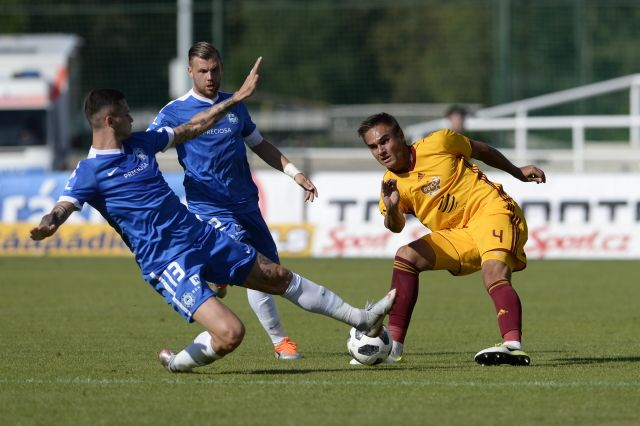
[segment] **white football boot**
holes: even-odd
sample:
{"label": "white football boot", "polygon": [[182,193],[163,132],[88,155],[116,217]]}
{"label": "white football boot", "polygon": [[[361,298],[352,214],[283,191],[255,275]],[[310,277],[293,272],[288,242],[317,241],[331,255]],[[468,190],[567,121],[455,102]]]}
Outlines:
{"label": "white football boot", "polygon": [[387,293],[384,297],[374,304],[368,304],[365,308],[365,320],[358,330],[369,337],[375,337],[379,335],[381,331],[384,318],[393,305],[396,295],[396,289],[394,288]]}
{"label": "white football boot", "polygon": [[526,366],[530,365],[530,358],[528,354],[518,348],[510,346],[504,343],[502,343],[489,348],[482,350],[475,355],[474,360],[479,364],[484,366],[503,365]]}
{"label": "white football boot", "polygon": [[[170,349],[164,348],[157,353],[158,360],[162,366],[168,371],[172,373],[176,373],[180,372],[175,369],[173,365],[173,361],[176,355]],[[189,370],[184,372],[190,372]]]}

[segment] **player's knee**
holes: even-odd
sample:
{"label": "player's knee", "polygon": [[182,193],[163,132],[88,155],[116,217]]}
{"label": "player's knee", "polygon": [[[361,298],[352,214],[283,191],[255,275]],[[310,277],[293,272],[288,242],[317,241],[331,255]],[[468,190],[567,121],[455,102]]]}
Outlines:
{"label": "player's knee", "polygon": [[498,260],[488,260],[482,263],[482,274],[484,283],[486,288],[489,289],[497,284],[506,282],[510,284],[512,274],[511,269],[506,263]]}
{"label": "player's knee", "polygon": [[400,247],[396,252],[396,256],[404,259],[413,263],[413,252],[407,245]]}
{"label": "player's knee", "polygon": [[286,290],[292,278],[292,272],[283,266],[273,262],[259,253],[258,257],[244,285],[248,288],[272,294],[282,295]]}
{"label": "player's knee", "polygon": [[420,271],[432,270],[434,267],[434,259],[432,259],[419,253],[415,248],[408,245],[406,245],[399,248],[396,252],[396,256],[401,258],[409,262],[414,266]]}
{"label": "player's knee", "polygon": [[278,264],[274,264],[275,266],[273,270],[274,271],[272,283],[274,288],[277,292],[277,294],[281,294],[285,292],[289,285],[291,281],[292,277],[292,272],[288,269]]}
{"label": "player's knee", "polygon": [[242,323],[238,323],[231,326],[227,327],[221,332],[217,334],[219,346],[219,351],[226,353],[230,352],[236,349],[241,343],[244,337],[245,333],[245,328]]}
{"label": "player's knee", "polygon": [[229,345],[233,347],[233,349],[237,348],[241,343],[242,342],[245,335],[245,329],[243,325],[238,329],[234,330],[233,330],[228,334]]}

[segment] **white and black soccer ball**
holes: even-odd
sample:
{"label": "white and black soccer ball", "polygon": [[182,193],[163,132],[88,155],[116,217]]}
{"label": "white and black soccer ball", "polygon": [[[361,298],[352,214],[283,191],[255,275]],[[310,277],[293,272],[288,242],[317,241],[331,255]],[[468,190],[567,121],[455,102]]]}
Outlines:
{"label": "white and black soccer ball", "polygon": [[347,347],[350,354],[355,360],[364,365],[375,365],[381,363],[387,359],[391,351],[393,342],[390,333],[384,325],[382,331],[378,337],[369,337],[354,328],[350,329],[349,337],[347,343]]}

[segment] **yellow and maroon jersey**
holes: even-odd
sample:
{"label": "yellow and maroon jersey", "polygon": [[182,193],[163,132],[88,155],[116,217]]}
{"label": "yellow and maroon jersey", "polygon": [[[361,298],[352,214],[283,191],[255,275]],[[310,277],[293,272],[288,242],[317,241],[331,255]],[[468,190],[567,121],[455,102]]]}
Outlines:
{"label": "yellow and maroon jersey", "polygon": [[[386,170],[383,180],[396,179],[400,198],[399,207],[401,212],[414,215],[428,228],[434,232],[443,229],[460,228],[466,226],[470,220],[492,201],[501,198],[510,204],[514,202],[503,190],[501,185],[493,183],[474,165],[470,163],[472,147],[469,138],[451,130],[445,129],[433,133],[411,145],[412,161],[408,171],[396,173]],[[381,196],[379,205],[381,213],[386,214],[386,208]]]}

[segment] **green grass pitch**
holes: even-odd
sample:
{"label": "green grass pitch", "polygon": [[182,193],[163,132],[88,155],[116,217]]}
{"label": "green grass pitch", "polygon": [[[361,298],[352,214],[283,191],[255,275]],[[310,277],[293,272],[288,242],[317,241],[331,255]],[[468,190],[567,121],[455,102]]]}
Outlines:
{"label": "green grass pitch", "polygon": [[[524,306],[524,344],[533,361],[530,367],[481,367],[472,362],[475,352],[500,341],[494,311],[477,274],[457,279],[444,272],[422,273],[419,299],[406,343],[406,364],[396,366],[350,367],[346,350],[347,326],[300,310],[282,298],[277,301],[285,327],[306,357],[299,361],[275,361],[269,341],[247,304],[244,288],[231,288],[225,301],[243,319],[248,330],[243,343],[235,353],[193,374],[172,375],[159,367],[154,356],[160,347],[183,348],[200,330],[197,325],[184,323],[141,278],[133,259],[0,258],[0,423],[4,425],[156,425],[160,424],[275,425],[550,425],[640,425],[640,269],[637,262],[609,261],[532,261],[526,270],[513,276]],[[284,265],[336,291],[354,305],[382,296],[389,287],[391,260],[284,259]]]}

